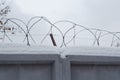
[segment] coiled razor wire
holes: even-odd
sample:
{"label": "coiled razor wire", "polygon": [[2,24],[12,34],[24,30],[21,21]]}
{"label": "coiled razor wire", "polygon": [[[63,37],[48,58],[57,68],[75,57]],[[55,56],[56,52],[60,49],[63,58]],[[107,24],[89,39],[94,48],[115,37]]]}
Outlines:
{"label": "coiled razor wire", "polygon": [[[50,34],[52,34],[54,39],[54,35],[57,34],[53,31],[54,29],[59,32],[59,38],[60,36],[62,40],[61,41],[59,45],[57,43],[59,42],[56,42],[58,48],[59,46],[60,48],[69,46],[69,44],[73,42],[74,44],[75,45],[77,37],[79,36],[79,34],[86,31],[90,35],[92,35],[93,41],[92,45],[95,46],[95,45],[100,46],[101,46],[100,43],[101,45],[101,40],[105,37],[111,35],[111,37],[112,35],[110,44],[111,48],[113,46],[119,47],[120,46],[119,41],[120,43],[120,32],[113,32],[105,30],[93,28],[88,28],[79,24],[77,24],[71,21],[67,20],[61,20],[54,23],[53,23],[46,18],[47,17],[39,16],[35,16],[33,17],[26,23],[22,20],[15,18],[10,18],[6,19],[6,20],[0,29],[0,33],[3,33],[3,39],[2,37],[3,43],[5,39],[7,39],[11,42],[13,42],[13,41],[10,36],[9,36],[7,32],[6,27],[9,23],[9,22],[13,24],[14,25],[15,25],[22,31],[24,38],[23,37],[23,42],[27,41],[26,42],[26,43],[29,47],[31,44],[30,40],[32,40],[34,44],[35,43],[36,43],[35,37],[34,39],[33,36],[30,31],[36,27],[34,26],[42,21],[46,22],[48,23],[50,28],[49,29],[47,33],[45,34],[44,35],[44,36],[40,42],[42,44],[49,35],[50,37]],[[61,28],[57,25],[59,24],[63,24],[62,25],[66,24],[71,24],[73,26],[69,27],[69,25],[68,26],[69,28],[65,30],[65,31],[64,33],[62,29],[59,29]],[[71,35],[68,33],[71,31],[73,31],[72,35],[68,41],[67,39],[67,35]],[[75,30],[77,29],[78,31]],[[115,44],[117,45],[114,45]]]}

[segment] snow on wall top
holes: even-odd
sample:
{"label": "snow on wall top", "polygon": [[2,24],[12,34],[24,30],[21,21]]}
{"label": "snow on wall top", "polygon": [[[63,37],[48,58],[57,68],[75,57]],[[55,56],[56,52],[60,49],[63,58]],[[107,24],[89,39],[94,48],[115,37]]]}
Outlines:
{"label": "snow on wall top", "polygon": [[46,46],[41,46],[35,45],[27,46],[23,44],[0,44],[0,54],[27,54],[25,53],[30,54],[36,53],[39,54],[37,53],[42,54],[40,53],[44,54],[42,53],[47,54],[59,54],[59,52],[57,48],[56,47]]}
{"label": "snow on wall top", "polygon": [[65,55],[78,55],[91,56],[107,56],[120,57],[120,48],[113,48],[101,47],[103,48],[99,47],[69,47],[68,49],[67,47],[62,55],[64,56]]}
{"label": "snow on wall top", "polygon": [[103,48],[97,47],[73,47],[61,48],[61,49],[56,47],[48,46],[42,46],[34,45],[28,46],[20,44],[0,44],[0,54],[36,54],[34,53],[39,54],[60,54],[62,58],[65,58],[66,55],[77,55],[92,56],[111,56],[120,57],[120,48],[109,48],[105,47],[107,48],[103,47],[105,48],[101,47]]}

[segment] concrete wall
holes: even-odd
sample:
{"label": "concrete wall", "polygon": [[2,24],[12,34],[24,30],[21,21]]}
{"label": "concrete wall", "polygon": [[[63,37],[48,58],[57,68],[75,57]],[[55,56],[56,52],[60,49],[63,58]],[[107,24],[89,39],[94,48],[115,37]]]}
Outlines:
{"label": "concrete wall", "polygon": [[67,73],[66,74],[66,80],[120,80],[120,58],[118,57],[113,57],[97,56],[88,56],[68,55],[66,60],[65,63],[67,67],[66,68]]}
{"label": "concrete wall", "polygon": [[120,80],[120,57],[114,57],[96,56],[89,56],[71,55],[67,55],[64,59],[59,56],[61,55],[55,54],[0,54],[0,80]]}

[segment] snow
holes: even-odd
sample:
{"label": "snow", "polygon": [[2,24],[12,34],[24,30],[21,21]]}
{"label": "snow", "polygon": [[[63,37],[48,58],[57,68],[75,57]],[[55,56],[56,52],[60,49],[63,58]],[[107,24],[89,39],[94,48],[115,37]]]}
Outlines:
{"label": "snow", "polygon": [[64,56],[65,54],[65,56],[68,55],[78,55],[91,56],[103,56],[116,57],[120,57],[120,48],[117,48],[113,47],[115,48],[110,47],[112,48],[108,47],[69,47],[68,49],[67,47],[62,55]]}
{"label": "snow", "polygon": [[75,47],[59,48],[51,46],[47,46],[33,45],[29,46],[22,44],[6,44],[2,43],[1,45],[0,43],[0,54],[58,54],[63,58],[64,58],[68,55],[77,55],[92,56],[103,56],[116,57],[120,57],[120,48],[114,48],[110,47],[112,48],[102,47],[82,47],[84,46],[80,47]]}
{"label": "snow", "polygon": [[0,54],[59,54],[58,48],[50,46],[45,46],[33,45],[29,46],[22,44],[9,44],[11,43],[6,44],[2,43],[4,44],[0,44]]}

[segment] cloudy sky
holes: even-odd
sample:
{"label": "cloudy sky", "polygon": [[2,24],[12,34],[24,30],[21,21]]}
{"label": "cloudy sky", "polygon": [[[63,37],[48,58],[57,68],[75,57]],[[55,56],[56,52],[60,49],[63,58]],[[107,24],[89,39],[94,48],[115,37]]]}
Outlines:
{"label": "cloudy sky", "polygon": [[50,20],[54,22],[54,21],[66,19],[64,20],[70,20],[83,25],[87,27],[93,27],[103,29],[117,31],[119,31],[120,23],[120,0],[14,0],[14,4],[11,5],[15,7],[14,8],[12,11],[16,16],[17,14],[16,12],[20,13],[20,12],[28,16],[28,15],[35,16],[33,15],[41,16],[45,16]]}
{"label": "cloudy sky", "polygon": [[[12,9],[8,17],[17,18],[21,19],[25,21],[29,20],[31,17],[36,16],[44,16],[48,18],[51,22],[55,22],[61,20],[69,20],[82,25],[89,28],[95,28],[102,29],[110,31],[115,31],[115,32],[119,31],[120,33],[120,0],[13,0],[13,2],[11,5],[11,9]],[[47,29],[51,27],[49,26],[43,22],[42,24],[40,23],[34,26],[34,29],[31,30],[32,34],[37,36],[34,37],[38,37],[39,32],[41,32],[41,36],[42,35],[46,34],[47,30]],[[83,39],[83,42],[80,42],[80,44],[83,43],[90,42],[90,40],[93,41],[94,39],[93,37],[91,40],[91,37],[89,33],[88,32],[86,33],[83,32],[83,34],[80,34],[78,41],[82,39]],[[72,27],[64,24],[63,23],[62,27],[60,26],[56,26],[60,28],[60,30],[65,31],[62,33],[64,33],[69,29],[65,27]],[[104,38],[108,39],[105,41],[100,41],[103,42],[107,43],[109,38],[110,42],[111,42],[111,35],[110,38],[106,37]],[[73,33],[69,32],[71,34],[66,35],[68,36],[66,39],[70,40],[68,39],[71,39],[71,36],[70,38],[68,37]],[[60,35],[59,36],[56,29],[56,31],[54,30],[57,35],[56,37],[57,37],[61,36]],[[75,30],[81,31],[79,29],[79,28]],[[59,37],[58,40],[57,42],[59,42]],[[87,41],[85,42],[85,40],[89,40]],[[48,28],[46,28],[47,25]],[[39,40],[40,39],[36,40],[39,41]],[[87,38],[90,37],[89,39]],[[79,38],[80,37],[82,38]],[[62,42],[62,39],[61,40]],[[91,43],[90,44],[91,46]]]}

